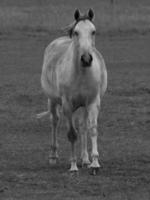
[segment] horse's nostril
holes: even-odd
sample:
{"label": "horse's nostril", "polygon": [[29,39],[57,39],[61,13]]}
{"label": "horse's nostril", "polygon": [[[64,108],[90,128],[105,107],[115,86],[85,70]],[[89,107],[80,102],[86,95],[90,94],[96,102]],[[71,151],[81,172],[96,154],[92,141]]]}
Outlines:
{"label": "horse's nostril", "polygon": [[81,56],[81,61],[84,62],[85,58],[84,59],[84,55]]}
{"label": "horse's nostril", "polygon": [[84,67],[88,67],[91,66],[91,65],[93,58],[91,54],[83,54],[81,57],[82,66]]}
{"label": "horse's nostril", "polygon": [[90,62],[92,62],[93,58],[91,54],[89,55],[90,57]]}

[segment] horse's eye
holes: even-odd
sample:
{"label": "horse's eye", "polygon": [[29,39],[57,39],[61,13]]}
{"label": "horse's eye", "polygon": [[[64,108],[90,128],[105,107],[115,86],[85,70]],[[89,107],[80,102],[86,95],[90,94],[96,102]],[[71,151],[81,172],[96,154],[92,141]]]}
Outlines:
{"label": "horse's eye", "polygon": [[93,37],[96,33],[95,29],[93,32],[92,30],[92,32]]}
{"label": "horse's eye", "polygon": [[78,36],[80,34],[76,31],[74,31],[74,36]]}

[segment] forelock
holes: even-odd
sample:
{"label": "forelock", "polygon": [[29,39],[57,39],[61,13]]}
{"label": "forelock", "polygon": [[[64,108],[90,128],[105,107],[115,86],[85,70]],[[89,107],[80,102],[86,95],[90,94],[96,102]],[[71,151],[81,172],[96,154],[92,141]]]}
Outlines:
{"label": "forelock", "polygon": [[[90,28],[94,28],[95,27],[93,23],[90,22],[92,21],[90,21],[86,19],[87,20],[83,20],[79,22],[78,21],[78,25],[77,23],[74,29],[75,30],[77,26],[77,29],[80,29],[81,26],[82,29],[81,30],[85,28],[88,28],[86,29]],[[89,25],[89,26],[88,27],[88,25]]]}
{"label": "forelock", "polygon": [[92,21],[91,21],[87,15],[82,15],[84,16],[80,16],[80,18],[76,21],[75,21],[68,31],[69,36],[72,37],[73,32],[75,28],[78,24],[78,22],[79,24],[82,20],[83,22],[87,20],[93,24],[94,27],[94,25]]}

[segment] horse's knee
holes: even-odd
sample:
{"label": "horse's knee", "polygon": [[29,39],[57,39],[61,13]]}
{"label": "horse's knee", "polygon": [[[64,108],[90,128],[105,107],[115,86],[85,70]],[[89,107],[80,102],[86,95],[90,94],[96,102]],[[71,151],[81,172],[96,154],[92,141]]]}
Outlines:
{"label": "horse's knee", "polygon": [[97,123],[90,123],[90,121],[87,127],[89,133],[91,137],[94,137],[98,135],[97,128]]}
{"label": "horse's knee", "polygon": [[90,136],[93,137],[97,136],[98,134],[96,125],[95,127],[92,127],[90,132]]}
{"label": "horse's knee", "polygon": [[68,135],[68,140],[72,143],[74,143],[77,139],[77,133],[76,133],[74,128],[72,127],[74,126],[71,126],[68,132],[67,137]]}

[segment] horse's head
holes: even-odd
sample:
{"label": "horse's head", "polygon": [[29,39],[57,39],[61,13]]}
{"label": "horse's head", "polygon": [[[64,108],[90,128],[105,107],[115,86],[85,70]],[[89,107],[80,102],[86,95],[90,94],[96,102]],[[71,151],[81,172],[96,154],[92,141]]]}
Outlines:
{"label": "horse's head", "polygon": [[95,45],[95,37],[96,29],[92,21],[94,16],[94,14],[93,10],[90,9],[86,15],[82,15],[81,17],[79,10],[76,10],[74,14],[75,22],[73,27],[71,31],[71,36],[74,42],[76,48],[78,52],[78,54],[80,61],[82,67],[90,67],[92,63],[93,59],[92,52],[93,48]]}

